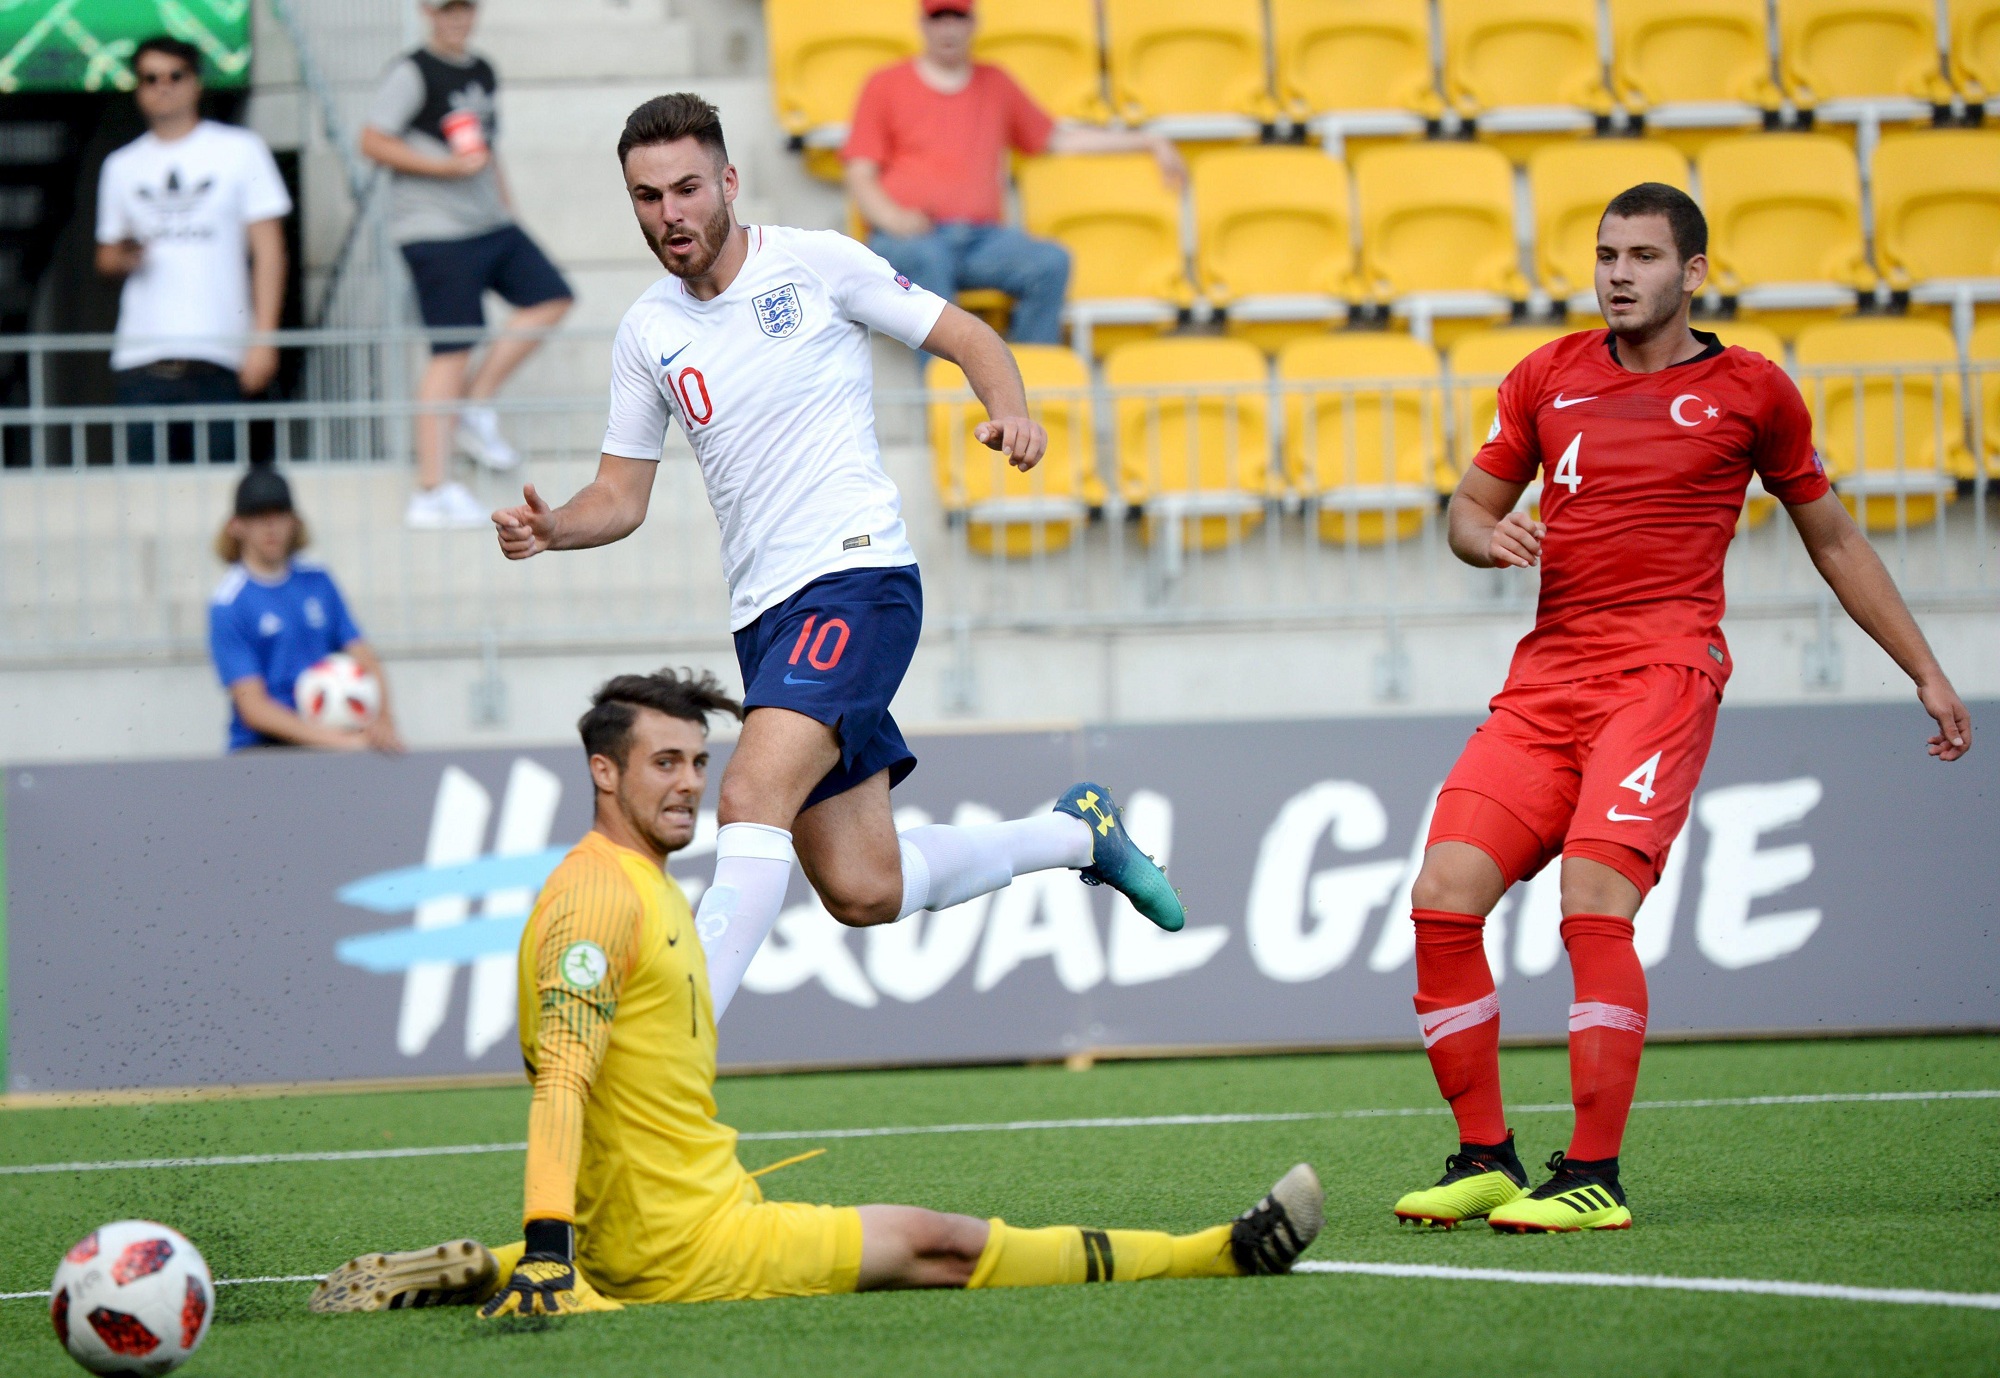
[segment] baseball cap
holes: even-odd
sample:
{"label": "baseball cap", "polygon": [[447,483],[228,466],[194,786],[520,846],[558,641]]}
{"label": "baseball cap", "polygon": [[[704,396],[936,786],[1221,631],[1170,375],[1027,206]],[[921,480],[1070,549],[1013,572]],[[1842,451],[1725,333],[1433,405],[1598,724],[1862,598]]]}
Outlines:
{"label": "baseball cap", "polygon": [[240,518],[277,512],[294,511],[290,488],[285,478],[268,465],[253,465],[237,486],[234,502],[234,514]]}
{"label": "baseball cap", "polygon": [[943,14],[953,14],[970,17],[974,10],[974,0],[923,0],[923,12],[928,17]]}

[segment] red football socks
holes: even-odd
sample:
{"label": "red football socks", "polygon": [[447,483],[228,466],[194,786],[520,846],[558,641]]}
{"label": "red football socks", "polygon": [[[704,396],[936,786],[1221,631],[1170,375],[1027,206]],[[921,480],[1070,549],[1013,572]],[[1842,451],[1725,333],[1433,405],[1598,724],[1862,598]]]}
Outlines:
{"label": "red football socks", "polygon": [[1499,1007],[1495,985],[1483,948],[1484,917],[1419,908],[1414,910],[1418,988],[1415,1003],[1426,1051],[1441,1093],[1452,1107],[1462,1143],[1484,1145],[1504,1144],[1508,1136],[1502,1105],[1498,1057]]}
{"label": "red football socks", "polygon": [[[1566,1157],[1583,1161],[1616,1158],[1633,1098],[1643,1047],[1648,1005],[1645,978],[1633,944],[1633,922],[1613,915],[1571,915],[1562,921],[1561,932],[1573,971],[1575,999],[1570,1011],[1569,1053],[1575,1125]],[[1422,971],[1422,940],[1419,936],[1419,967]]]}

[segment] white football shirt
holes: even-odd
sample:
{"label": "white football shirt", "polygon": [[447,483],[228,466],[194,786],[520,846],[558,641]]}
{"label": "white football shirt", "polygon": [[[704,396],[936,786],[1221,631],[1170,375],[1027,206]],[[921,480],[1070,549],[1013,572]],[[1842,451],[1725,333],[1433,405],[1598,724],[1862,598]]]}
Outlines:
{"label": "white football shirt", "polygon": [[867,247],[839,232],[751,225],[748,259],[728,288],[711,301],[699,301],[672,275],[659,280],[625,314],[614,345],[609,419],[602,452],[632,459],[659,461],[670,413],[690,438],[722,536],[722,558],[731,593],[731,629],[736,632],[816,578],[839,569],[914,565],[896,488],[883,466],[874,424],[870,327],[918,349],[943,313],[943,299],[912,283]]}
{"label": "white football shirt", "polygon": [[247,129],[204,120],[180,140],[162,141],[149,132],[107,156],[101,169],[95,238],[102,245],[132,239],[145,246],[143,262],[122,287],[112,368],[129,369],[164,359],[199,359],[231,369],[240,368],[244,347],[233,339],[253,330],[247,250],[247,225],[288,215],[293,206],[274,160],[261,138]]}

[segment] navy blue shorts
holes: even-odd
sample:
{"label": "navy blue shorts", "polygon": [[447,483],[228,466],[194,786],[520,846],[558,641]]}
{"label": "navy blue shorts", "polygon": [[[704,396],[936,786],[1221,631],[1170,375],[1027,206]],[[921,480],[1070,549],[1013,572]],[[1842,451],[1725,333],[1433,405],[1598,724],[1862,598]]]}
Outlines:
{"label": "navy blue shorts", "polygon": [[735,646],[745,688],[744,707],[783,707],[833,727],[841,740],[841,761],[809,794],[801,810],[851,789],[886,768],[893,787],[914,771],[916,761],[888,710],[914,655],[922,625],[922,590],[916,566],[842,570],[815,580],[735,634]]}
{"label": "navy blue shorts", "polygon": [[[468,329],[484,327],[483,293],[490,289],[517,308],[574,296],[570,286],[534,241],[516,225],[510,225],[465,239],[415,242],[401,246],[417,293],[423,323],[429,329]],[[470,341],[432,343],[433,354],[470,350]]]}

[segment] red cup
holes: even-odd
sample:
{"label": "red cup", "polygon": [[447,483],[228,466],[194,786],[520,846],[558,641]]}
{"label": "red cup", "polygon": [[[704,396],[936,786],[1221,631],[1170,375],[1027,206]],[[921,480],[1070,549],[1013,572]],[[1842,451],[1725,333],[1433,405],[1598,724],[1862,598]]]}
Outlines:
{"label": "red cup", "polygon": [[467,155],[486,151],[487,147],[480,118],[474,113],[462,110],[450,113],[441,120],[441,126],[448,146],[454,154]]}

